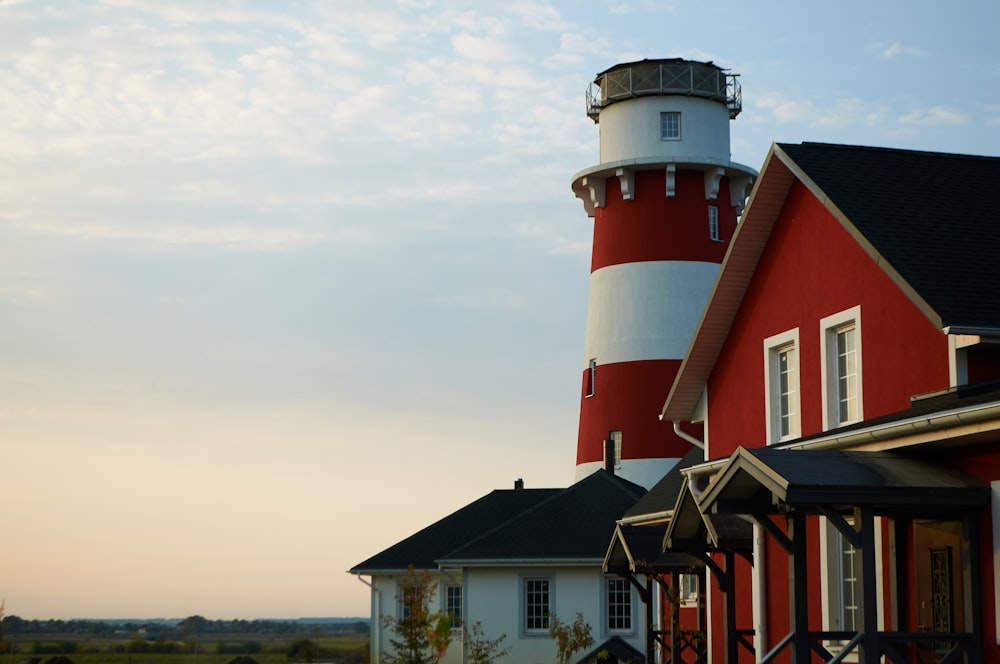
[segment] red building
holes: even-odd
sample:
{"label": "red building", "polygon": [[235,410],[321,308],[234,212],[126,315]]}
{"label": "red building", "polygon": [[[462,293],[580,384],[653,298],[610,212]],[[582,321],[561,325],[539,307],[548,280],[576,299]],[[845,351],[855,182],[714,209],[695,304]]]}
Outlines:
{"label": "red building", "polygon": [[685,469],[661,546],[662,555],[686,554],[705,563],[710,580],[704,602],[709,662],[999,662],[1000,508],[1000,233],[994,210],[1000,158],[806,143],[775,145],[769,153],[663,409],[661,420],[703,422],[704,461]]}

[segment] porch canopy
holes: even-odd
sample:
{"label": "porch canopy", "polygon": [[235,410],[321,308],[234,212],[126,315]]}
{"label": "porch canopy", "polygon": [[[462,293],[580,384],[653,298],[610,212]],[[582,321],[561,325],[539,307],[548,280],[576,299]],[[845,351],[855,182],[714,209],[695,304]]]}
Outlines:
{"label": "porch canopy", "polygon": [[[682,552],[695,557],[710,570],[722,594],[721,614],[723,622],[721,626],[724,637],[723,661],[736,661],[740,647],[755,655],[752,639],[753,629],[739,629],[736,624],[735,573],[735,556],[740,555],[753,564],[752,541],[753,527],[751,521],[740,515],[703,513],[689,483],[684,483],[680,488],[671,519],[661,544],[663,550],[677,555]],[[712,558],[712,553],[722,555],[721,565]]]}
{"label": "porch canopy", "polygon": [[942,510],[953,513],[956,508],[984,506],[989,498],[989,488],[962,472],[941,463],[934,463],[889,452],[763,448],[749,449],[741,447],[737,449],[700,498],[702,512],[714,514],[744,514],[785,512],[789,509],[823,512],[830,506],[854,507],[870,506],[880,513],[891,513],[900,509],[925,514]]}
{"label": "porch canopy", "polygon": [[[917,642],[951,644],[942,661],[949,661],[967,654],[971,661],[980,661],[980,645],[976,636],[982,626],[978,531],[973,516],[989,502],[989,487],[962,472],[943,464],[887,452],[766,448],[751,449],[737,448],[697,501],[700,512],[714,519],[722,515],[748,515],[788,553],[791,584],[789,602],[790,632],[758,661],[769,662],[790,645],[793,662],[809,662],[813,651],[828,661],[840,661],[860,645],[860,662],[878,662],[883,657],[894,664],[908,662],[907,649]],[[961,518],[971,554],[968,586],[973,595],[967,633],[908,632],[879,632],[877,626],[876,515],[891,516],[898,526],[919,518]],[[860,591],[857,632],[810,632],[808,628],[808,596],[806,531],[806,516],[822,514],[857,550]],[[894,556],[895,579],[905,579],[906,555]],[[835,657],[823,644],[830,641],[848,642]],[[772,517],[775,513],[787,516],[785,530]],[[907,584],[897,583],[899,594]],[[850,512],[853,523],[843,516]]]}

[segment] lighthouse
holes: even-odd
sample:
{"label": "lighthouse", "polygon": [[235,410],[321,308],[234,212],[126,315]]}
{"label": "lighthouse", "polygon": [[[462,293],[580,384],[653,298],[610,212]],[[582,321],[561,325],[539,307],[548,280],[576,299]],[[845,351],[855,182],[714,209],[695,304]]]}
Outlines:
{"label": "lighthouse", "polygon": [[700,426],[680,422],[678,436],[673,423],[659,420],[660,409],[691,340],[757,171],[731,161],[729,123],[741,112],[741,90],[737,76],[711,63],[679,59],[658,59],[620,64],[598,74],[587,90],[587,114],[600,128],[600,163],[574,174],[571,187],[594,224],[576,465],[578,480],[603,466],[648,489],[667,473],[701,436]]}

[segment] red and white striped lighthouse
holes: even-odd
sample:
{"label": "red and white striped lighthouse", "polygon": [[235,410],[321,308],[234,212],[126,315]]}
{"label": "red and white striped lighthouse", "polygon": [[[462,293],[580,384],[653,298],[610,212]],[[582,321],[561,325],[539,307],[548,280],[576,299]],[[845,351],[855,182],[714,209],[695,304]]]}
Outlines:
{"label": "red and white striped lighthouse", "polygon": [[[738,78],[710,62],[663,59],[619,64],[599,74],[588,90],[588,114],[600,127],[600,163],[573,176],[572,188],[594,221],[594,230],[576,467],[577,479],[612,463],[617,473],[649,489],[691,448],[691,444],[675,434],[672,423],[659,421],[659,412],[694,331],[755,176],[753,168],[731,162],[729,123],[742,110]],[[701,436],[690,424],[683,429]]]}

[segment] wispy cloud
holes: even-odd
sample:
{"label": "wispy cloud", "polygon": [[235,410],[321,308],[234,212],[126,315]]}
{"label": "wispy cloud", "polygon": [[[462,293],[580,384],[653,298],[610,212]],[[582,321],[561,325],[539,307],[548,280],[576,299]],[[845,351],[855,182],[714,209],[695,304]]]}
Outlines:
{"label": "wispy cloud", "polygon": [[963,112],[941,106],[937,106],[929,108],[912,110],[899,118],[900,123],[907,125],[960,125],[968,122],[968,116]]}
{"label": "wispy cloud", "polygon": [[901,56],[912,57],[921,57],[927,54],[924,51],[915,47],[905,46],[898,40],[887,46],[877,46],[880,57],[887,59],[893,59]]}

